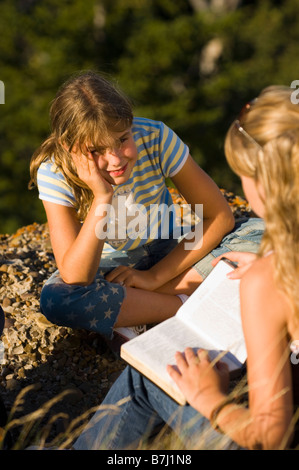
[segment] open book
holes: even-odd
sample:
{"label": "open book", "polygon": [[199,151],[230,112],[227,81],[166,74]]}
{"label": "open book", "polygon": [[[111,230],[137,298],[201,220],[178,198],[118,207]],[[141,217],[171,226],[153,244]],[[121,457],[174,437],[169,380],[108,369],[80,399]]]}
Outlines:
{"label": "open book", "polygon": [[175,316],[155,326],[144,333],[125,343],[121,347],[121,357],[132,366],[161,388],[180,404],[186,404],[185,397],[170,377],[166,369],[167,364],[175,364],[175,351],[184,351],[186,347],[207,349],[212,360],[217,357],[228,364],[230,372],[234,374],[242,369],[247,357],[240,316],[239,285],[239,280],[230,280],[225,275],[233,269],[226,261],[220,261],[203,282],[180,308]]}

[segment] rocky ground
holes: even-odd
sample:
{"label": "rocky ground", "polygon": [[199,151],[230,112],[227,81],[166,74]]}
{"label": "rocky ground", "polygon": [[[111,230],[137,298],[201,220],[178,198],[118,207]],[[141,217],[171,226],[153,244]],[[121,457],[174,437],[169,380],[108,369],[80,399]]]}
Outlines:
{"label": "rocky ground", "polygon": [[[0,351],[0,394],[8,410],[11,410],[10,420],[13,437],[16,441],[15,448],[24,448],[36,439],[64,447],[68,446],[93,408],[99,404],[125,365],[109,348],[103,339],[95,333],[61,327],[49,323],[40,312],[39,299],[42,285],[56,267],[46,225],[33,224],[22,228],[12,235],[0,235],[0,302],[6,315],[6,324],[2,338],[2,356]],[[249,214],[250,209],[244,200],[230,193],[223,192],[236,216]],[[176,192],[172,191],[175,202],[183,202]]]}

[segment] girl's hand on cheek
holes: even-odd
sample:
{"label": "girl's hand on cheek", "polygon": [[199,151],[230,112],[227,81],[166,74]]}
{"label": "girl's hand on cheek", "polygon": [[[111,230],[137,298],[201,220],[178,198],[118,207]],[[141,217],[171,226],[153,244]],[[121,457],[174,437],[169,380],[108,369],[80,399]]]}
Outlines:
{"label": "girl's hand on cheek", "polygon": [[101,174],[99,169],[94,159],[92,154],[90,152],[86,155],[78,152],[72,152],[72,158],[76,168],[78,176],[92,191],[95,198],[104,198],[108,196],[109,201],[113,194],[113,188],[111,184],[107,181],[104,178]]}

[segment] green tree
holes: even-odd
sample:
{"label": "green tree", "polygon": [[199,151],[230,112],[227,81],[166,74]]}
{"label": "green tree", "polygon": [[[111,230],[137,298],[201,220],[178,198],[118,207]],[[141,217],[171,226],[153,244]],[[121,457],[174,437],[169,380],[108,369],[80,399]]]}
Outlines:
{"label": "green tree", "polygon": [[46,219],[36,191],[28,191],[29,163],[32,153],[49,133],[48,111],[50,103],[60,85],[74,72],[84,69],[96,69],[112,75],[135,103],[135,114],[162,120],[174,129],[190,147],[191,154],[219,185],[230,190],[240,191],[238,180],[229,169],[224,158],[223,147],[224,136],[230,124],[244,104],[258,94],[263,87],[273,84],[290,85],[292,81],[299,78],[299,63],[297,59],[297,46],[299,39],[299,14],[296,0],[274,1],[245,1],[232,0],[221,2],[202,0],[44,0],[2,0],[0,6],[0,79],[5,85],[5,104],[0,104],[0,233],[13,231],[22,225]]}
{"label": "green tree", "polygon": [[21,225],[44,220],[43,211],[35,193],[28,191],[29,171],[29,163],[32,153],[49,132],[49,105],[57,89],[70,74],[78,70],[93,67],[96,54],[96,41],[94,37],[94,1],[77,0],[73,1],[46,0],[42,2],[31,0],[16,1],[2,0],[0,8],[0,28],[1,32],[0,51],[0,79],[5,83],[5,104],[0,106],[0,158],[1,166],[0,189],[0,232],[12,232]]}
{"label": "green tree", "polygon": [[[255,96],[266,86],[273,84],[281,84],[288,85],[299,76],[299,65],[296,52],[299,30],[299,15],[296,0],[289,0],[282,2],[250,2],[234,10],[219,13],[208,9],[193,11],[177,3],[177,8],[181,8],[179,15],[171,9],[167,1],[151,1],[145,17],[140,11],[138,25],[131,30],[123,53],[118,62],[118,73],[121,78],[121,82],[135,99],[137,106],[137,112],[165,121],[176,130],[189,145],[193,156],[211,175],[219,185],[239,191],[238,180],[227,167],[223,152],[223,145],[225,134],[230,124],[244,104]],[[164,13],[157,16],[157,4]]]}

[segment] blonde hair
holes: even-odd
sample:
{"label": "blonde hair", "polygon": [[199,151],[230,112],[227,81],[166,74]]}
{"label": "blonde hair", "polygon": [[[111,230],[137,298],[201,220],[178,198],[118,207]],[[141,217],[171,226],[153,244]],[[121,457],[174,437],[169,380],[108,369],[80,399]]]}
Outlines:
{"label": "blonde hair", "polygon": [[240,176],[247,176],[252,178],[263,188],[264,217],[266,228],[262,241],[260,251],[261,256],[273,249],[275,264],[275,273],[277,284],[288,296],[295,308],[297,321],[299,318],[299,106],[291,102],[291,88],[279,86],[273,86],[265,89],[241,119],[240,125],[255,142],[239,131],[235,122],[231,125],[225,140],[225,152],[227,160],[233,171]]}
{"label": "blonde hair", "polygon": [[86,184],[78,176],[70,152],[76,143],[82,153],[86,154],[88,145],[97,148],[108,148],[115,145],[111,132],[121,132],[132,126],[133,113],[131,104],[127,97],[111,82],[98,73],[91,71],[72,76],[59,90],[50,108],[51,134],[34,153],[31,160],[30,169],[31,178],[29,188],[36,186],[37,171],[41,163],[49,158],[53,158],[57,167],[62,173],[73,190],[76,201],[76,208],[79,219],[84,219],[87,213],[93,198],[93,194]]}

